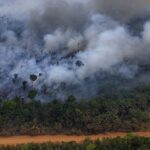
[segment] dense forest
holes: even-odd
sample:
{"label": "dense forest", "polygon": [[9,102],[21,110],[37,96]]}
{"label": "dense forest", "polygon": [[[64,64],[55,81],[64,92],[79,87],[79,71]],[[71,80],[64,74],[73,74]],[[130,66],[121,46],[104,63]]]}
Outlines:
{"label": "dense forest", "polygon": [[79,100],[72,96],[68,97],[65,101],[59,100],[55,100],[47,102],[38,101],[34,99],[26,100],[16,97],[11,100],[0,100],[0,135],[14,135],[27,134],[31,135],[48,134],[55,134],[59,133],[66,134],[95,134],[103,132],[120,131],[131,131],[150,130],[150,85],[141,86],[141,87],[130,90],[123,91],[113,88],[109,88],[109,92],[104,92],[98,97],[94,99],[88,100]]}
{"label": "dense forest", "polygon": [[0,150],[149,150],[150,148],[150,138],[139,137],[135,137],[131,135],[128,136],[124,138],[118,138],[120,137],[113,139],[105,139],[102,141],[96,140],[98,141],[93,142],[89,140],[85,140],[83,143],[79,144],[73,142],[67,143],[55,144],[51,143],[39,144],[29,144],[25,145],[9,146],[2,146],[1,145]]}

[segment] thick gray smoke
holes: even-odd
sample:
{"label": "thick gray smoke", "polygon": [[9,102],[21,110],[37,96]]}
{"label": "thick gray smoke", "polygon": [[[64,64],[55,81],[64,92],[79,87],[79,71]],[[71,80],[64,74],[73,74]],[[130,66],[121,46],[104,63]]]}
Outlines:
{"label": "thick gray smoke", "polygon": [[[81,98],[96,96],[100,91],[100,87],[103,83],[106,77],[106,74],[110,74],[110,76],[118,75],[130,80],[134,80],[137,75],[141,74],[140,67],[150,65],[149,56],[150,58],[150,23],[148,19],[147,13],[150,9],[150,1],[130,0],[131,1],[115,0],[85,0],[81,2],[76,0],[29,0],[25,1],[21,0],[15,0],[12,4],[11,0],[4,1],[0,0],[0,83],[0,96],[11,98],[12,97],[19,94],[21,96],[26,98],[31,89],[36,89],[38,93],[37,99],[43,99],[64,98],[70,95],[74,95]],[[131,28],[131,30],[136,30],[136,32],[141,32],[136,36],[131,34],[127,24],[135,17],[144,17],[144,23],[141,23],[140,28]],[[36,81],[32,81],[29,76],[35,74],[37,77]],[[142,77],[142,82],[144,75],[146,79],[147,74],[145,73]]]}
{"label": "thick gray smoke", "polygon": [[93,0],[88,2],[92,5],[96,12],[107,14],[117,19],[119,19],[123,21],[130,19],[130,18],[135,16],[144,15],[145,13],[149,13],[150,7],[150,0]]}

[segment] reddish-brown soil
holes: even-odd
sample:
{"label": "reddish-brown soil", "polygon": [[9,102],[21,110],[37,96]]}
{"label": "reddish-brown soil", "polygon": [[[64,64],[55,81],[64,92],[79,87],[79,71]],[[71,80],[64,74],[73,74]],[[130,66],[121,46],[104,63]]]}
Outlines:
{"label": "reddish-brown soil", "polygon": [[[36,143],[42,143],[51,142],[55,143],[66,142],[76,141],[74,142],[80,143],[82,142],[87,138],[91,140],[93,140],[100,139],[100,140],[104,138],[108,138],[123,137],[127,135],[127,133],[121,132],[117,132],[115,133],[108,133],[96,135],[84,136],[85,135],[77,136],[61,135],[51,135],[35,136],[20,136],[4,137],[0,137],[0,145],[15,145],[19,144]],[[134,132],[131,134],[139,136],[150,137],[150,132]]]}

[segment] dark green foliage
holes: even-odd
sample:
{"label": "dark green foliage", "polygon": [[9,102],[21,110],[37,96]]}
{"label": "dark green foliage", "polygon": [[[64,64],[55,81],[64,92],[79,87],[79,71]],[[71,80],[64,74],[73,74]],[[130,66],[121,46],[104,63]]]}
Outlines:
{"label": "dark green foliage", "polygon": [[34,99],[36,97],[37,93],[37,91],[35,90],[31,90],[30,92],[29,90],[28,96],[30,99]]}
{"label": "dark green foliage", "polygon": [[[55,134],[59,133],[74,134],[93,134],[102,132],[119,131],[137,131],[141,130],[150,129],[150,96],[147,94],[143,94],[144,90],[143,89],[141,95],[140,93],[134,97],[121,99],[121,98],[112,99],[108,94],[106,99],[105,95],[104,95],[96,99],[92,99],[88,101],[84,101],[76,100],[72,95],[65,101],[56,100],[48,102],[42,102],[34,100],[29,101],[25,101],[18,97],[11,100],[0,100],[0,135],[5,135],[28,134]],[[37,92],[33,90],[29,92],[29,96],[31,99],[35,99]]]}
{"label": "dark green foliage", "polygon": [[33,74],[31,75],[30,76],[30,80],[34,82],[35,81],[37,80],[37,76]]}
{"label": "dark green foliage", "polygon": [[55,144],[51,143],[39,144],[29,144],[25,145],[9,146],[2,146],[1,145],[0,150],[149,150],[150,148],[150,138],[139,137],[129,136],[130,137],[121,138],[109,139],[105,139],[101,141],[97,140],[98,141],[92,141],[94,142],[87,140],[80,144],[74,143],[76,142],[65,143]]}
{"label": "dark green foliage", "polygon": [[112,94],[104,94],[105,92],[99,97],[95,99],[87,100],[80,100],[76,99],[72,96],[68,97],[65,101],[56,100],[45,102],[36,101],[36,97],[38,93],[36,90],[29,91],[28,96],[31,100],[24,100],[18,97],[11,100],[0,99],[0,135],[5,135],[28,134],[55,134],[59,133],[74,134],[94,134],[103,132],[120,131],[131,131],[150,130],[150,85],[146,85],[138,88],[132,91],[126,91],[126,93],[122,91],[115,93],[112,88]]}

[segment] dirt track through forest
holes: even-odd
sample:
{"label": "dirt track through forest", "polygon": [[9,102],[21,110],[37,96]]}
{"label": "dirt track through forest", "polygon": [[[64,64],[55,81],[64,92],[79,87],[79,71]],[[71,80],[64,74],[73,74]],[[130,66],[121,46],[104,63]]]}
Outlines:
{"label": "dirt track through forest", "polygon": [[[100,139],[100,140],[104,138],[108,138],[123,137],[127,135],[127,133],[119,132],[115,132],[117,133],[108,133],[96,135],[84,136],[77,136],[61,135],[51,135],[35,136],[20,136],[4,137],[0,137],[0,145],[15,145],[19,144],[36,143],[43,143],[50,142],[54,143],[69,142],[74,141],[78,143],[84,142],[83,141],[87,138],[88,138],[92,140]],[[139,136],[150,137],[150,132],[134,132],[131,134]]]}

